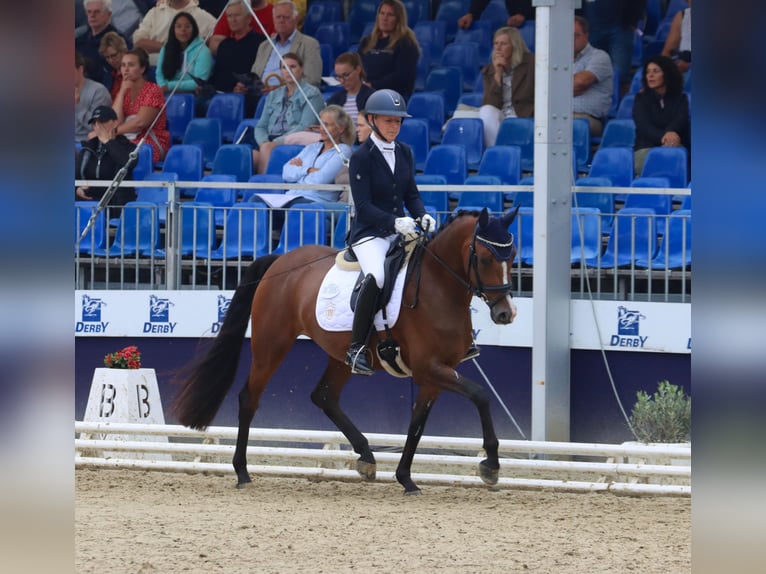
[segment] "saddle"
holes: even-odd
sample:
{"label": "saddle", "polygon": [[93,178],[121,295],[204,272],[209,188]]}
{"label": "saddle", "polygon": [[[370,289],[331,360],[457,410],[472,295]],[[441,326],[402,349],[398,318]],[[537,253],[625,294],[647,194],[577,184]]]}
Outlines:
{"label": "saddle", "polygon": [[[384,262],[384,284],[379,295],[376,311],[385,308],[391,297],[395,281],[399,272],[406,264],[415,244],[407,245],[399,235],[389,247]],[[359,274],[355,282],[351,297],[350,306],[353,311],[356,307],[356,303],[364,275],[353,250],[350,246],[345,249],[341,250],[336,257],[336,265],[343,270],[352,271],[358,270]]]}

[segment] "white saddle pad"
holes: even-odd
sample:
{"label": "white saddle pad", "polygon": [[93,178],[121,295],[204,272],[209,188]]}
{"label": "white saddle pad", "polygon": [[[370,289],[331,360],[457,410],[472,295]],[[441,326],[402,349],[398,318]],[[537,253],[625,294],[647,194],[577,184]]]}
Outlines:
{"label": "white saddle pad", "polygon": [[[349,271],[341,270],[337,265],[333,265],[326,274],[318,292],[316,308],[316,317],[320,327],[328,331],[351,331],[353,315],[350,305],[350,299],[355,281],[360,271]],[[401,302],[407,266],[403,266],[396,278],[391,298],[386,307],[387,318],[389,327],[393,327],[397,321],[401,306]],[[381,310],[375,314],[374,323],[376,330],[380,331],[385,329]]]}

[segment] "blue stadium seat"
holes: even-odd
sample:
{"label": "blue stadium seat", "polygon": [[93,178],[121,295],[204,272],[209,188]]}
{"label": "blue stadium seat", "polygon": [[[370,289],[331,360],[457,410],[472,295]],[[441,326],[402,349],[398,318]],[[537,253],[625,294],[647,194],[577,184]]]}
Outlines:
{"label": "blue stadium seat", "polygon": [[440,92],[414,92],[407,103],[407,111],[411,116],[425,120],[427,122],[429,130],[429,140],[431,144],[438,144],[441,140],[441,130],[445,120],[445,103],[444,94]]}
{"label": "blue stadium seat", "polygon": [[222,143],[221,126],[221,121],[216,118],[194,118],[188,125],[183,140],[183,144],[188,145],[195,145],[201,148],[202,154],[202,163],[203,167],[212,167],[212,163],[216,152]]}
{"label": "blue stadium seat", "polygon": [[496,145],[486,149],[483,154],[478,169],[478,175],[493,175],[499,177],[503,185],[518,185],[521,172],[521,151],[519,146]]}
{"label": "blue stadium seat", "polygon": [[[195,202],[208,204],[221,209],[215,209],[214,214],[214,222],[216,226],[222,227],[226,218],[227,213],[227,209],[235,205],[238,198],[238,190],[230,187],[223,188],[219,187],[199,187],[196,192],[194,199]],[[233,183],[235,180],[234,176],[225,174],[207,174],[202,179],[203,182]]]}
{"label": "blue stadium seat", "polygon": [[277,185],[273,188],[245,189],[238,189],[241,201],[246,202],[251,200],[252,196],[263,193],[270,194],[281,194],[285,192],[284,186],[278,184],[285,184],[280,171],[280,174],[255,174],[250,177],[248,181],[256,183],[273,183]]}
{"label": "blue stadium seat", "polygon": [[302,33],[313,37],[319,25],[325,22],[335,22],[343,20],[343,12],[341,4],[338,0],[313,0],[308,7],[303,22]]}
{"label": "blue stadium seat", "polygon": [[267,165],[266,174],[276,174],[281,176],[284,164],[301,152],[304,147],[303,145],[291,144],[283,144],[273,148]]}
{"label": "blue stadium seat", "polygon": [[143,256],[149,256],[156,250],[162,248],[161,241],[159,215],[160,208],[157,204],[149,202],[128,202],[123,207],[121,216],[115,232],[114,243],[108,248],[97,248],[93,250],[93,254],[100,257]]}
{"label": "blue stadium seat", "polygon": [[265,106],[266,97],[260,97],[256,106],[256,109],[254,113],[254,119],[257,120],[261,117],[263,110]]}
{"label": "blue stadium seat", "polygon": [[326,215],[325,210],[318,205],[300,204],[286,210],[284,223],[278,244],[274,249],[274,253],[285,253],[302,245],[312,244],[327,245]]}
{"label": "blue stadium seat", "polygon": [[573,118],[573,151],[575,155],[577,168],[578,172],[584,173],[588,171],[588,167],[590,156],[590,125],[587,119],[581,118]]}
{"label": "blue stadium seat", "polygon": [[605,148],[601,147],[595,153],[589,171],[589,177],[607,178],[611,181],[611,185],[615,187],[630,187],[633,177],[634,164],[633,159],[633,152],[631,148],[623,147],[609,147]]}
{"label": "blue stadium seat", "polygon": [[517,259],[519,266],[524,265],[532,265],[533,259],[533,246],[534,228],[533,223],[534,219],[533,214],[533,208],[528,206],[522,206],[513,222],[509,226],[509,232],[513,234],[517,247]]}
{"label": "blue stadium seat", "polygon": [[616,113],[615,118],[622,119],[633,119],[633,106],[635,98],[635,94],[630,93],[626,93],[622,98],[619,105]]}
{"label": "blue stadium seat", "polygon": [[[254,141],[254,130],[258,120],[253,118],[245,118],[240,122],[235,131],[233,143],[243,145],[250,145],[243,142],[253,139]],[[265,98],[262,98],[258,101],[265,101]],[[249,129],[249,133],[245,133],[248,131]]]}
{"label": "blue stadium seat", "polygon": [[635,72],[632,78],[629,88],[628,93],[634,94],[640,92],[642,85],[643,67],[639,66]]}
{"label": "blue stadium seat", "polygon": [[[456,209],[479,210],[485,207],[496,214],[503,212],[503,193],[499,191],[489,191],[469,192],[463,191],[460,195]],[[466,178],[463,185],[501,185],[501,181],[498,177],[489,175],[473,175]]]}
{"label": "blue stadium seat", "polygon": [[479,92],[471,92],[462,94],[459,100],[458,105],[462,104],[468,106],[476,108],[480,108],[482,104],[483,98],[483,93]]}
{"label": "blue stadium seat", "polygon": [[473,91],[477,76],[481,74],[481,64],[479,46],[476,42],[465,42],[449,44],[444,49],[440,63],[441,67],[448,67],[452,66],[460,68],[462,73],[462,92]]}
{"label": "blue stadium seat", "polygon": [[[445,191],[423,191],[419,189],[420,196],[427,209],[437,212],[436,220],[439,222],[441,216],[445,216],[449,210],[449,194]],[[436,174],[419,174],[415,176],[415,181],[419,188],[424,185],[447,186],[447,181],[444,176]]]}
{"label": "blue stadium seat", "polygon": [[[181,204],[180,209],[181,234],[180,253],[182,257],[190,257],[207,258],[216,241],[215,227],[213,219],[212,204],[189,201]],[[166,254],[165,249],[156,249],[153,257],[164,258]]]}
{"label": "blue stadium seat", "polygon": [[445,22],[445,39],[446,43],[453,42],[457,31],[457,20],[463,16],[468,10],[468,3],[460,0],[442,0],[433,19],[436,21],[441,21]]}
{"label": "blue stadium seat", "polygon": [[685,188],[688,183],[688,175],[687,150],[682,147],[656,147],[650,149],[646,157],[641,173],[641,177],[666,177],[669,183],[669,187],[680,188]]}
{"label": "blue stadium seat", "polygon": [[458,29],[454,41],[456,43],[471,42],[477,44],[478,48],[479,61],[480,67],[489,63],[491,54],[493,47],[493,33],[495,29],[490,21],[481,19],[473,21],[471,27],[467,29]]}
{"label": "blue stadium seat", "polygon": [[332,60],[333,64],[337,56],[347,51],[351,43],[350,27],[348,22],[342,21],[331,22],[325,21],[319,25],[313,37],[321,44],[328,44],[332,46],[333,52]]}
{"label": "blue stadium seat", "polygon": [[232,142],[234,139],[235,132],[239,124],[244,118],[244,94],[236,93],[216,93],[210,101],[206,113],[206,119],[218,118],[221,122],[221,130],[222,142]]}
{"label": "blue stadium seat", "polygon": [[[661,194],[628,194],[625,199],[624,207],[635,208],[651,208],[658,217],[655,217],[657,232],[661,234],[664,230],[666,217],[672,211],[672,196]],[[631,187],[655,188],[669,187],[669,182],[667,178],[663,177],[640,177],[633,180]]]}
{"label": "blue stadium seat", "polygon": [[453,118],[447,124],[442,139],[442,144],[449,144],[462,145],[466,151],[466,158],[469,170],[477,170],[481,161],[484,150],[484,142],[483,123],[481,119],[475,118]]}
{"label": "blue stadium seat", "polygon": [[430,18],[430,2],[427,0],[403,0],[407,15],[407,23],[410,28],[412,28],[421,20]]}
{"label": "blue stadium seat", "polygon": [[668,226],[663,235],[660,245],[654,258],[650,260],[644,257],[636,259],[635,266],[639,268],[651,268],[657,270],[667,270],[684,269],[688,270],[691,266],[692,248],[691,210],[677,210],[671,214],[667,221]]}
{"label": "blue stadium seat", "polygon": [[[335,59],[333,56],[333,46],[327,43],[322,43],[320,46],[320,56],[322,60],[322,76],[334,76],[334,65]],[[263,97],[258,101],[263,100],[265,101],[265,97]]]}
{"label": "blue stadium seat", "polygon": [[239,144],[223,144],[217,151],[213,162],[212,171],[213,174],[226,174],[234,176],[236,182],[247,182],[252,174],[252,152],[250,146]]}
{"label": "blue stadium seat", "polygon": [[134,166],[132,175],[134,180],[144,180],[148,175],[152,173],[154,169],[153,160],[153,148],[149,145],[143,144],[138,150],[138,158],[135,166]]}
{"label": "blue stadium seat", "polygon": [[270,245],[269,220],[268,209],[261,208],[250,205],[240,205],[230,208],[224,225],[223,236],[220,246],[208,255],[204,249],[198,251],[196,256],[216,260],[226,260],[242,258],[249,259],[263,255],[269,252]]}
{"label": "blue stadium seat", "polygon": [[420,46],[428,46],[430,49],[431,62],[436,62],[440,61],[446,42],[446,22],[439,20],[421,20],[412,27]]}
{"label": "blue stadium seat", "polygon": [[657,238],[654,222],[654,211],[648,208],[634,208],[624,207],[616,215],[604,254],[599,258],[595,256],[587,259],[586,263],[588,267],[610,268],[631,266],[636,259],[643,257],[651,260],[656,252]]}
{"label": "blue stadium seat", "polygon": [[195,104],[195,98],[193,93],[181,93],[177,92],[167,100],[166,113],[166,117],[171,138],[171,143],[180,143],[184,136],[188,123],[194,118]]}
{"label": "blue stadium seat", "polygon": [[[444,101],[444,110],[447,116],[452,116],[456,108],[462,93],[463,82],[461,68],[454,66],[442,66],[433,67],[428,75],[426,82],[425,91],[433,92],[438,91],[442,93]],[[433,139],[433,132],[431,136]]]}
{"label": "blue stadium seat", "polygon": [[571,237],[570,264],[580,264],[584,261],[597,257],[601,249],[601,213],[598,208],[582,206],[578,208],[572,208],[571,229]]}
{"label": "blue stadium seat", "polygon": [[606,125],[603,132],[599,148],[620,147],[626,147],[632,150],[635,140],[635,124],[632,118],[611,119]]}
{"label": "blue stadium seat", "polygon": [[527,46],[531,53],[535,54],[536,34],[536,27],[535,20],[525,20],[524,24],[518,29]]}
{"label": "blue stadium seat", "polygon": [[331,239],[331,246],[339,250],[346,248],[346,243],[345,239],[347,231],[347,222],[348,218],[346,209],[339,212],[333,231],[333,235]]}
{"label": "blue stadium seat", "polygon": [[520,147],[521,153],[521,168],[523,172],[532,172],[534,165],[534,120],[531,118],[505,118],[501,124],[498,133],[496,141],[496,145],[515,145]]}
{"label": "blue stadium seat", "polygon": [[462,185],[467,177],[468,173],[467,163],[465,150],[462,146],[443,144],[431,146],[428,154],[424,170],[424,174],[434,174],[443,175],[448,185]]}
{"label": "blue stadium seat", "polygon": [[91,254],[95,249],[106,250],[108,238],[106,220],[106,209],[99,212],[90,231],[85,235],[77,248],[77,241],[85,228],[98,205],[98,201],[78,201],[74,201],[75,217],[75,248],[80,254],[84,255]]}
{"label": "blue stadium seat", "polygon": [[409,145],[412,149],[415,160],[415,167],[417,171],[422,171],[425,165],[425,161],[430,147],[428,123],[423,119],[412,117],[414,118],[407,118],[402,122],[401,129],[397,138],[400,141]]}
{"label": "blue stadium seat", "polygon": [[489,23],[493,31],[506,25],[509,16],[504,2],[490,1],[481,13],[479,20],[484,21]]}
{"label": "blue stadium seat", "polygon": [[[159,186],[155,187],[136,187],[137,201],[154,203],[162,207],[159,211],[159,217],[160,225],[164,226],[166,222],[168,199],[168,188],[164,186]],[[144,181],[159,181],[163,182],[174,181],[178,181],[179,178],[177,173],[164,171],[157,173],[151,173]]]}
{"label": "blue stadium seat", "polygon": [[615,211],[615,198],[613,193],[593,193],[577,192],[577,186],[586,187],[613,187],[611,181],[605,177],[584,177],[575,181],[575,190],[573,194],[572,206],[576,208],[597,208],[601,213],[601,230],[602,234],[608,233],[611,229],[613,221],[613,215]]}
{"label": "blue stadium seat", "polygon": [[[165,158],[162,169],[162,173],[168,172],[177,174],[179,180],[184,181],[199,181],[204,173],[203,156],[203,151],[199,146],[191,144],[176,144],[169,149]],[[186,196],[193,196],[193,191],[189,191],[189,188],[181,188],[181,195]]]}
{"label": "blue stadium seat", "polygon": [[369,0],[355,0],[349,13],[347,21],[349,25],[349,43],[359,43],[364,34],[363,33],[365,26],[369,23],[375,21],[377,10],[377,2]]}

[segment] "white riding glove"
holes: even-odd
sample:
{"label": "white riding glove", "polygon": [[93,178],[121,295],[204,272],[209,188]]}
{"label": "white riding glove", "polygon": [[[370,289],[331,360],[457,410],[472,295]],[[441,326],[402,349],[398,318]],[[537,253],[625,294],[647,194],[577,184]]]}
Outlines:
{"label": "white riding glove", "polygon": [[427,233],[432,232],[436,230],[436,221],[431,215],[426,213],[420,219],[420,225],[424,232]]}
{"label": "white riding glove", "polygon": [[410,217],[401,217],[395,219],[395,228],[396,232],[402,235],[405,239],[410,240],[415,238],[419,235],[416,227],[416,223],[414,219]]}

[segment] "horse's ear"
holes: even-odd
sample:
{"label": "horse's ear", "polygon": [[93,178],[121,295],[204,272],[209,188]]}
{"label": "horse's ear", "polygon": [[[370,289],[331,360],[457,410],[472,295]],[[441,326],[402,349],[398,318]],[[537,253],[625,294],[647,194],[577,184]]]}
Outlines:
{"label": "horse's ear", "polygon": [[478,223],[480,228],[484,228],[488,225],[489,221],[489,214],[488,210],[485,206],[480,213],[479,216]]}
{"label": "horse's ear", "polygon": [[502,218],[503,227],[508,228],[512,224],[515,219],[520,208],[520,205],[517,205],[515,209],[506,213]]}

